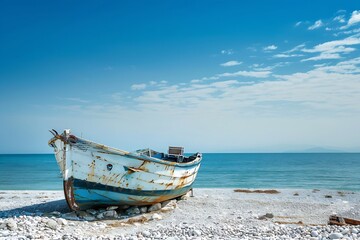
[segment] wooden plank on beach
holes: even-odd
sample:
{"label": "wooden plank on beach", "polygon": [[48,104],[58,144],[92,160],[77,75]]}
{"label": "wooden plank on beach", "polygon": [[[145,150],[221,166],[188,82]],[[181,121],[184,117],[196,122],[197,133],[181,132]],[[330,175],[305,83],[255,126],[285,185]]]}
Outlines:
{"label": "wooden plank on beach", "polygon": [[352,225],[360,225],[360,220],[357,220],[348,218],[344,218],[345,222],[346,223]]}
{"label": "wooden plank on beach", "polygon": [[360,220],[357,220],[349,218],[344,218],[340,216],[335,215],[331,215],[329,218],[329,220],[328,224],[331,225],[340,225],[340,226],[348,224],[351,225],[360,225]]}
{"label": "wooden plank on beach", "polygon": [[234,192],[249,193],[259,193],[272,194],[276,194],[280,193],[279,191],[275,190],[257,190],[241,189],[235,189]]}

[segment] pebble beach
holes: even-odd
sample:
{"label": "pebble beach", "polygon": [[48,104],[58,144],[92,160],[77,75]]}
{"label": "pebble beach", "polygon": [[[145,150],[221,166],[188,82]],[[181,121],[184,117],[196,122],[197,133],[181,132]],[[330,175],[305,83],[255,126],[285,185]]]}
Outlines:
{"label": "pebble beach", "polygon": [[344,217],[360,219],[360,193],[349,191],[321,190],[316,189],[308,190],[279,189],[268,192],[254,192],[250,190],[232,189],[194,189],[194,196],[187,195],[181,198],[145,207],[113,206],[102,209],[91,209],[84,211],[72,212],[68,208],[62,191],[0,191],[0,239],[146,239],[165,239],[169,240],[182,239],[260,239],[264,240],[281,239],[360,239],[360,226],[347,225],[343,226],[327,225],[329,216],[335,214]]}

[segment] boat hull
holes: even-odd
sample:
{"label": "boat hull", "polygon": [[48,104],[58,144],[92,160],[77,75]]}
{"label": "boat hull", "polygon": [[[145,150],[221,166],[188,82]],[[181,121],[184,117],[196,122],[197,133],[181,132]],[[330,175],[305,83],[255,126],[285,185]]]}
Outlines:
{"label": "boat hull", "polygon": [[191,189],[192,185],[174,190],[158,190],[148,191],[128,189],[107,186],[100,184],[72,178],[67,181],[64,181],[64,190],[69,193],[67,202],[70,208],[77,210],[82,209],[87,209],[96,206],[104,206],[127,205],[137,205],[135,206],[147,205],[172,199],[185,194]]}
{"label": "boat hull", "polygon": [[70,208],[74,210],[87,209],[97,206],[120,205],[148,205],[164,201],[178,197],[185,194],[191,189],[199,168],[200,167],[201,157],[194,159],[193,161],[184,163],[172,162],[111,148],[64,133],[59,137],[55,137],[49,141],[55,150],[55,155],[64,179],[64,191],[66,199]]}

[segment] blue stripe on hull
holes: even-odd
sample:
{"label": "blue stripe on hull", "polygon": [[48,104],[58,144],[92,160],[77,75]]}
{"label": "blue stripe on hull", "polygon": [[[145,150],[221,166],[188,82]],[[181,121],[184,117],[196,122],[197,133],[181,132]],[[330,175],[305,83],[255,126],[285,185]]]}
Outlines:
{"label": "blue stripe on hull", "polygon": [[79,206],[82,209],[88,208],[92,206],[107,205],[148,205],[153,203],[160,202],[170,199],[172,199],[185,194],[190,190],[192,186],[190,185],[180,189],[170,190],[160,190],[148,191],[128,189],[103,185],[98,183],[95,183],[77,179],[73,179],[73,189],[74,197],[75,201]]}

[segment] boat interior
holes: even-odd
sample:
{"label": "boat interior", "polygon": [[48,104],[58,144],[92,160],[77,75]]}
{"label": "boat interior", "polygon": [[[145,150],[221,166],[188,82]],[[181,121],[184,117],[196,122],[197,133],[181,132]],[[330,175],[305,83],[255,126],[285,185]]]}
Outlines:
{"label": "boat interior", "polygon": [[193,161],[198,157],[199,153],[194,154],[190,156],[184,156],[184,148],[182,147],[174,147],[170,146],[168,152],[168,153],[157,152],[157,151],[148,148],[146,149],[141,149],[136,151],[137,154],[155,158],[167,161],[174,162],[189,162]]}

